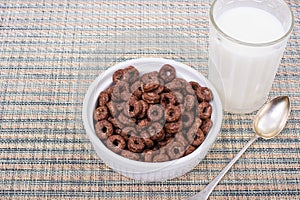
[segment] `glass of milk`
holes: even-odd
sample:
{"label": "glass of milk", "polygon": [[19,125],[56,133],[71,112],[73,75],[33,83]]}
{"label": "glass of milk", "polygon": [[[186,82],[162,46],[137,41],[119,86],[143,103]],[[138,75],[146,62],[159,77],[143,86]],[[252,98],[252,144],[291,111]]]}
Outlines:
{"label": "glass of milk", "polygon": [[209,73],[208,78],[214,85],[218,91],[222,100],[224,110],[233,113],[249,113],[258,109],[266,100],[274,79],[288,39],[293,27],[294,21],[293,15],[288,5],[282,0],[215,0],[212,5],[210,11],[209,60]]}

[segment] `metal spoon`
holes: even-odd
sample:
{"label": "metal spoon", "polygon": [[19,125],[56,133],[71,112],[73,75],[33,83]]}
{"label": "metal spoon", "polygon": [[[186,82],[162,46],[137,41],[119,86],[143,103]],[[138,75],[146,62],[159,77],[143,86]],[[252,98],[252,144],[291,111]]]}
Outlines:
{"label": "metal spoon", "polygon": [[220,174],[211,181],[203,190],[192,197],[187,200],[206,200],[209,196],[212,191],[218,183],[227,172],[246,150],[256,139],[260,138],[269,139],[274,137],[280,133],[285,126],[291,109],[289,97],[285,96],[280,96],[275,98],[267,103],[260,109],[256,115],[255,120],[254,118],[253,128],[256,134],[231,161],[220,173]]}

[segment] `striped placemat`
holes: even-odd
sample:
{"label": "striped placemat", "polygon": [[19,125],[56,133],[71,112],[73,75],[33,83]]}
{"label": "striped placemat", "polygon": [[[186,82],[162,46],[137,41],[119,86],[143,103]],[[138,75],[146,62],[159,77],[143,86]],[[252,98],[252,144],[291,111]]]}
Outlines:
{"label": "striped placemat", "polygon": [[[83,98],[89,86],[98,75],[114,64],[128,59],[144,57],[161,57],[183,62],[207,76],[208,44],[208,12],[211,0],[172,0],[168,1],[136,0],[73,0],[25,1],[1,0],[0,6],[0,199],[137,199],[184,199],[200,190],[209,183],[253,135],[252,120],[254,114],[236,115],[225,113],[220,135],[205,159],[190,172],[178,178],[169,181],[145,183],[126,178],[113,171],[98,158],[87,137],[82,124],[81,113]],[[300,29],[299,23],[300,1],[288,0],[295,16],[295,26],[270,93],[270,98],[279,95],[287,95],[291,97],[292,105],[292,112],[286,128],[277,138],[270,140],[259,140],[251,146],[214,190],[210,199],[300,199],[300,99],[299,84],[300,72],[299,63],[300,45],[299,41]]]}

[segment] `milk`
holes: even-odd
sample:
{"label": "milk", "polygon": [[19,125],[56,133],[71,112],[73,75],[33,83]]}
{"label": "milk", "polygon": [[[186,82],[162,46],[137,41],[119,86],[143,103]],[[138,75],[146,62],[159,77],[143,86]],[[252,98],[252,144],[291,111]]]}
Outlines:
{"label": "milk", "polygon": [[[209,65],[209,80],[214,84],[220,95],[222,100],[224,109],[231,112],[251,112],[259,108],[265,100],[271,87],[286,44],[286,39],[273,45],[258,45],[262,43],[268,43],[280,39],[285,33],[283,26],[278,19],[266,11],[252,7],[236,7],[228,10],[216,17],[215,21],[218,27],[227,35],[239,41],[231,40],[225,37],[213,27],[210,28]],[[245,43],[251,43],[250,45]]]}

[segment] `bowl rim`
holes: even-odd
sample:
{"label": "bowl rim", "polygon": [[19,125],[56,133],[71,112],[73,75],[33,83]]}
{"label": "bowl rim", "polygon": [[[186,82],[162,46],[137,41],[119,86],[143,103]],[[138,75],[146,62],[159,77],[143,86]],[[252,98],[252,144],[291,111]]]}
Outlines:
{"label": "bowl rim", "polygon": [[[84,98],[82,110],[82,118],[85,131],[89,138],[91,143],[98,146],[103,150],[105,154],[112,154],[116,159],[121,160],[125,163],[135,165],[135,167],[142,167],[146,164],[150,167],[157,168],[175,164],[177,162],[185,162],[192,159],[197,156],[204,149],[209,150],[212,146],[220,132],[222,122],[223,118],[223,113],[222,104],[219,96],[216,89],[214,87],[200,72],[185,64],[174,60],[162,58],[139,58],[135,59],[131,59],[121,62],[117,63],[101,73],[90,85],[88,89]],[[176,65],[173,67],[180,67],[184,68],[184,70],[194,74],[202,80],[205,84],[204,86],[208,87],[212,92],[214,97],[212,101],[216,104],[216,108],[214,109],[216,117],[216,121],[213,121],[213,125],[206,137],[204,141],[210,141],[206,138],[212,138],[211,142],[205,142],[201,144],[197,149],[190,154],[182,157],[178,159],[168,161],[160,162],[148,162],[132,160],[124,157],[108,149],[96,135],[94,131],[94,122],[91,123],[89,119],[88,107],[90,103],[90,98],[94,99],[98,97],[99,94],[95,94],[96,87],[102,79],[112,73],[118,69],[131,65],[135,66],[135,63],[146,63],[148,62],[152,62],[167,63],[171,65]],[[213,130],[216,133],[212,134]],[[142,173],[140,172],[132,172],[135,173]],[[99,155],[100,159],[102,160],[101,156]],[[204,157],[208,154],[206,153]]]}

